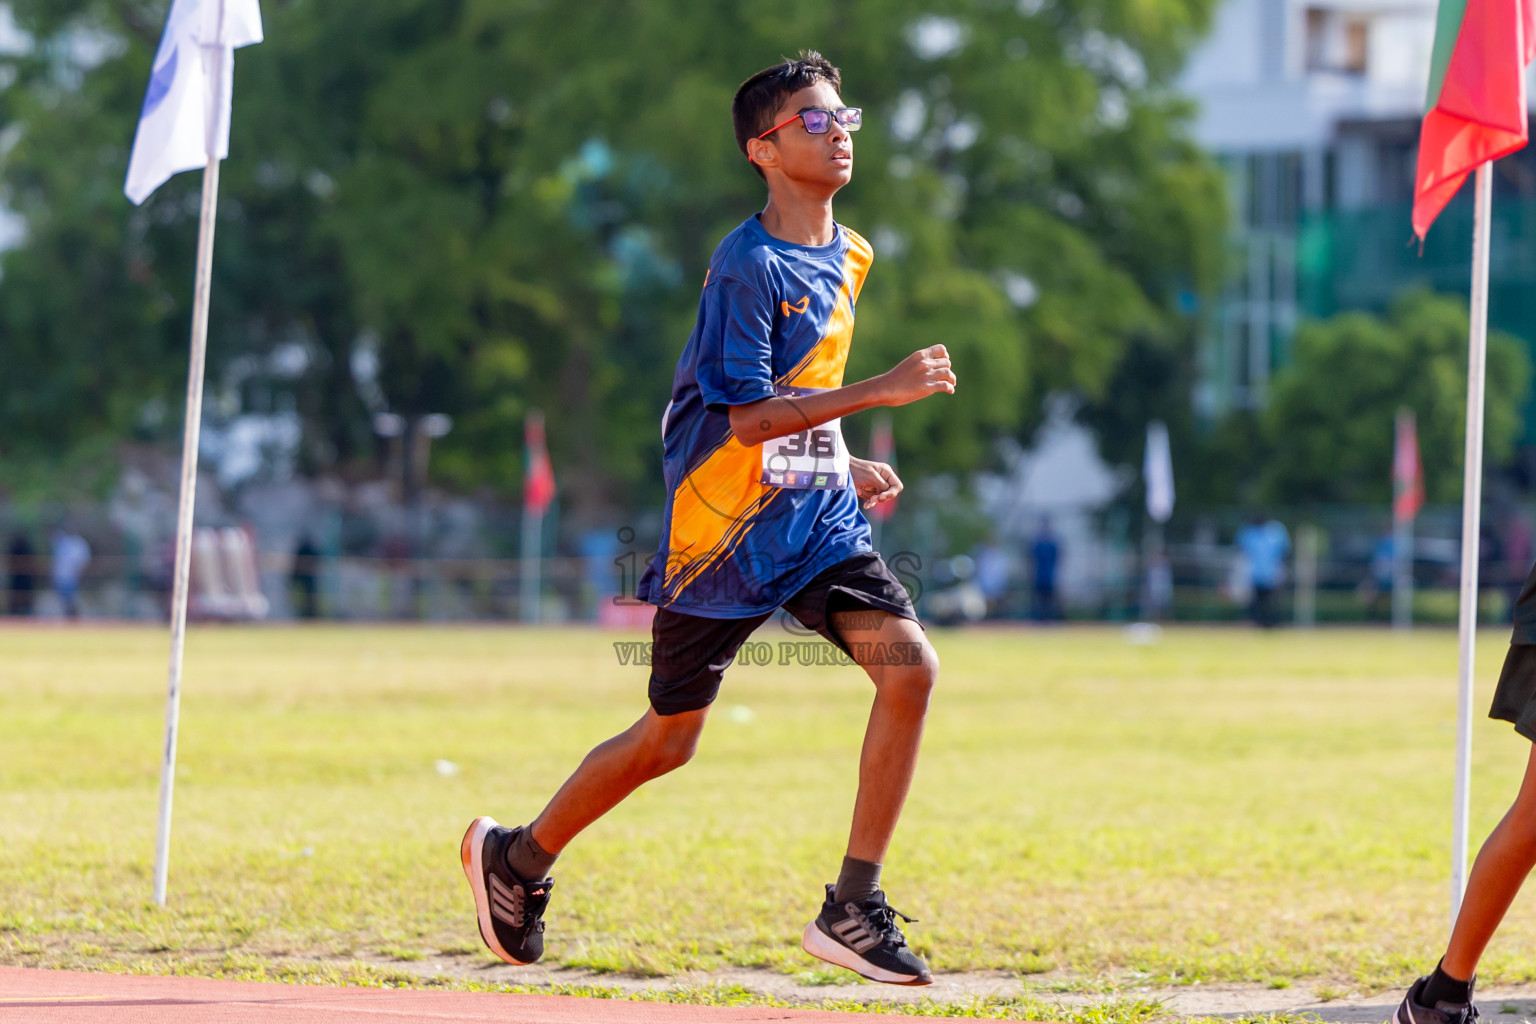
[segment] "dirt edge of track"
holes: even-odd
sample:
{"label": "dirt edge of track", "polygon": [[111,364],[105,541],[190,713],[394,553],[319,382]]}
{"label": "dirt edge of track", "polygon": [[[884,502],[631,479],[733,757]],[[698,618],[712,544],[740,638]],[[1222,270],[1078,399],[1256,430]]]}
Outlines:
{"label": "dirt edge of track", "polygon": [[[770,998],[810,1008],[828,1001],[896,1004],[921,1002],[964,1003],[986,998],[1029,998],[1048,1005],[1077,1008],[1130,1000],[1160,1002],[1170,1017],[1248,1017],[1260,1015],[1307,1014],[1329,1024],[1380,1024],[1389,1018],[1401,997],[1401,991],[1338,993],[1341,986],[1323,981],[1280,988],[1258,983],[1198,984],[1179,986],[1086,986],[1068,975],[1047,974],[1026,976],[998,971],[938,974],[930,987],[907,988],[852,981],[841,984],[822,980],[821,971],[813,984],[802,977],[763,969],[735,968],[651,978],[560,967],[514,967],[460,958],[430,958],[419,962],[362,961],[376,967],[402,970],[421,978],[459,979],[487,985],[514,985],[559,990],[571,986],[613,990],[635,998],[713,988],[740,988]],[[1536,983],[1480,988],[1477,998],[1484,1023],[1527,1024],[1536,1018]],[[1087,987],[1103,991],[1072,991]]]}

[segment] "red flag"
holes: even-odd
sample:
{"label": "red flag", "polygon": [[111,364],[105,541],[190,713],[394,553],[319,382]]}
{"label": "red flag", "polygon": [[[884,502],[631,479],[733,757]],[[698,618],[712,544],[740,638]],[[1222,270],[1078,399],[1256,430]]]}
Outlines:
{"label": "red flag", "polygon": [[1439,0],[1426,115],[1423,120],[1416,175],[1413,227],[1420,240],[1469,174],[1484,162],[1494,160],[1522,148],[1528,140],[1525,68],[1536,56],[1536,0]]}
{"label": "red flag", "polygon": [[525,416],[525,447],[524,506],[526,510],[540,516],[546,512],[555,494],[556,486],[546,447],[543,414],[538,410],[530,410]]}
{"label": "red flag", "polygon": [[1416,433],[1416,421],[1413,411],[1402,408],[1397,414],[1396,423],[1393,469],[1394,491],[1394,521],[1401,523],[1413,520],[1423,506],[1425,497],[1421,459]]}
{"label": "red flag", "polygon": [[[871,428],[871,461],[887,463],[894,468],[896,460],[891,416],[887,413],[880,413],[875,416]],[[877,504],[865,512],[868,518],[884,523],[893,516],[898,499],[894,498]]]}

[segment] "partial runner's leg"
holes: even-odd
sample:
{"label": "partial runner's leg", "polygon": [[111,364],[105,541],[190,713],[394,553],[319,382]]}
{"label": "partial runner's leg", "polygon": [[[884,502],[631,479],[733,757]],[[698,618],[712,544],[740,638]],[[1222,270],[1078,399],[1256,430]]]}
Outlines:
{"label": "partial runner's leg", "polygon": [[740,647],[768,615],[762,614],[740,619],[716,619],[660,609],[653,620],[651,670],[648,690],[651,706],[642,718],[627,730],[594,748],[529,827],[534,840],[547,854],[558,855],[575,836],[645,782],[676,769],[690,760],[724,675]]}
{"label": "partial runner's leg", "polygon": [[1513,804],[1480,849],[1471,872],[1446,953],[1433,972],[1413,983],[1393,1017],[1393,1024],[1475,1024],[1476,1012],[1472,1005],[1475,976],[1480,959],[1528,875],[1536,865],[1536,745],[1532,745],[1523,782]]}
{"label": "partial runner's leg", "polygon": [[938,659],[919,625],[910,619],[865,606],[831,613],[830,625],[874,683],[876,691],[860,759],[860,780],[847,853],[837,884],[828,886],[820,915],[804,930],[803,947],[812,955],[876,981],[906,985],[927,985],[933,980],[928,966],[910,949],[879,884],[882,863],[913,779],[929,698],[938,673]]}
{"label": "partial runner's leg", "polygon": [[557,855],[576,834],[642,784],[681,765],[691,757],[708,709],[661,717],[652,709],[630,729],[593,749],[532,826],[508,829],[485,815],[472,821],[461,843],[461,860],[474,897],[481,936],[493,953],[512,965],[535,963],[543,954],[544,915],[554,883],[547,875]]}
{"label": "partial runner's leg", "polygon": [[735,620],[698,617],[661,609],[654,620],[649,693],[651,708],[631,727],[592,750],[531,825],[508,829],[483,816],[472,822],[461,843],[461,859],[474,896],[482,936],[492,951],[512,964],[529,964],[543,955],[543,917],[554,882],[547,873],[569,841],[646,781],[671,771],[690,760],[723,675],[740,645],[767,616]]}
{"label": "partial runner's leg", "polygon": [[1512,806],[1484,843],[1475,860],[1442,965],[1444,972],[1456,979],[1472,979],[1482,954],[1528,875],[1536,865],[1536,745],[1533,745],[1522,784]]}

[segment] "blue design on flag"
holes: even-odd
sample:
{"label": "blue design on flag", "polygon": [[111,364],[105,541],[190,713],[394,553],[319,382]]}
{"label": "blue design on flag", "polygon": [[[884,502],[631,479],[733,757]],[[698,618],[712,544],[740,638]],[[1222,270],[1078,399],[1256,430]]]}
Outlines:
{"label": "blue design on flag", "polygon": [[167,97],[175,80],[179,54],[179,47],[173,47],[169,58],[153,72],[146,94],[141,114],[141,120],[154,112]]}
{"label": "blue design on flag", "polygon": [[172,0],[144,99],[124,185],[125,194],[133,204],[141,204],[173,174],[206,167],[210,159],[224,160],[228,154],[234,50],[262,41],[259,0]]}

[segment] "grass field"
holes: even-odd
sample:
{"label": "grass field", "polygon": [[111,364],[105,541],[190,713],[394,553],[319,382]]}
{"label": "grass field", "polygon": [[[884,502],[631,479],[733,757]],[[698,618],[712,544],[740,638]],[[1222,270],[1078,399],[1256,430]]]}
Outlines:
{"label": "grass field", "polygon": [[[933,633],[944,666],[918,780],[886,869],[892,903],[922,921],[907,932],[938,971],[989,969],[1050,977],[1052,987],[1112,992],[1132,982],[1326,982],[1344,992],[1392,988],[1433,963],[1447,926],[1455,667],[1454,634],[1349,631],[1260,635],[1238,630],[1171,630],[1157,645],[1135,646],[1113,628],[1055,631]],[[132,629],[0,629],[0,963],[252,975],[282,963],[452,955],[483,959],[456,850],[464,825],[477,813],[525,821],[593,743],[623,728],[644,709],[645,669],[619,666],[611,635],[581,629],[197,628],[189,638],[169,908],[150,904],[166,643],[164,632]],[[559,865],[548,935],[551,962],[648,975],[743,965],[790,973],[814,969],[797,939],[840,861],[870,689],[856,668],[775,666],[736,666],[693,764],[645,788],[571,847]],[[1498,630],[1479,646],[1473,833],[1479,842],[1512,797],[1528,746],[1505,725],[1481,719],[1507,638]],[[1482,982],[1536,980],[1536,907],[1523,896],[1484,964]]]}

